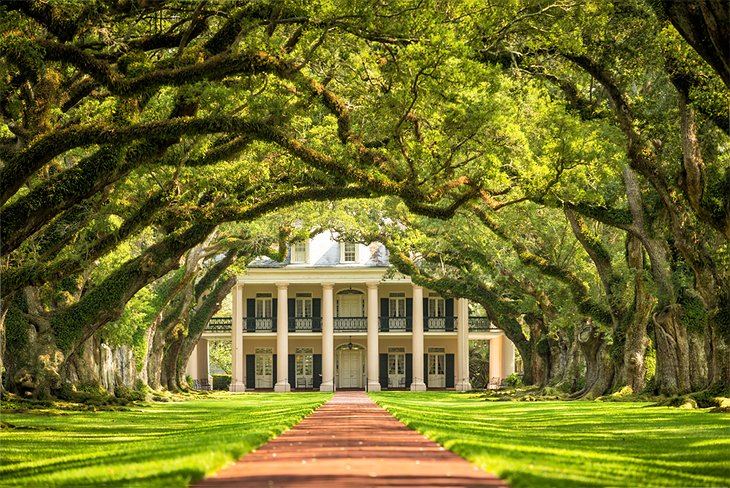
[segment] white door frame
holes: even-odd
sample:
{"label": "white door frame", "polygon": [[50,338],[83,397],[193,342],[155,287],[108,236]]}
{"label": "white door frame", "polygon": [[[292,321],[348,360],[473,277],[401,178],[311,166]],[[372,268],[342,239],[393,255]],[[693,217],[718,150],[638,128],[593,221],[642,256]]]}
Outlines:
{"label": "white door frame", "polygon": [[[349,350],[345,344],[337,348],[337,388],[364,388],[363,377],[366,365],[365,348],[360,345],[355,349]],[[344,371],[342,357],[344,353],[351,353],[359,355],[359,359],[354,376],[348,369],[347,379],[344,378]],[[352,365],[348,362],[348,368]]]}

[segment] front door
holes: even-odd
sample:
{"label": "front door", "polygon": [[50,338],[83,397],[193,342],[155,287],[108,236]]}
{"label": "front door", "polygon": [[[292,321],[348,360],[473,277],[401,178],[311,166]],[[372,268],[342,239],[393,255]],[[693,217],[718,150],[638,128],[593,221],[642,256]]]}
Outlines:
{"label": "front door", "polygon": [[256,371],[255,388],[273,388],[273,354],[270,349],[257,349],[255,357],[255,367]]}
{"label": "front door", "polygon": [[340,351],[339,370],[339,388],[362,388],[362,355],[360,350],[349,350],[345,349]]}

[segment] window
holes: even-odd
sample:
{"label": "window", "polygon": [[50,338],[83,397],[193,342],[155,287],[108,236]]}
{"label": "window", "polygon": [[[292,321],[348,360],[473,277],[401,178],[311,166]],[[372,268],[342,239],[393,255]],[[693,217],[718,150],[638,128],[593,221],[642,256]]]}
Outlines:
{"label": "window", "polygon": [[261,318],[269,318],[273,317],[272,304],[272,297],[270,293],[257,293],[255,301],[255,316]]}
{"label": "window", "polygon": [[296,375],[299,377],[306,376],[311,377],[313,373],[313,348],[297,348],[295,357],[296,361]]}
{"label": "window", "polygon": [[295,317],[300,318],[311,318],[313,313],[312,308],[312,300],[311,293],[297,293],[295,300]]}
{"label": "window", "polygon": [[306,242],[296,242],[291,247],[291,256],[290,263],[307,263],[307,247],[308,247]]}
{"label": "window", "polygon": [[394,347],[388,349],[388,375],[401,375],[405,374],[405,348],[398,348]]}
{"label": "window", "polygon": [[443,298],[430,296],[428,300],[428,317],[445,317],[445,301]]}
{"label": "window", "polygon": [[389,297],[389,317],[406,317],[406,302],[405,293],[401,292],[402,293],[391,293]]}
{"label": "window", "polygon": [[272,375],[273,369],[273,365],[272,358],[273,350],[270,348],[256,348],[256,359],[255,363],[256,373],[257,376],[267,376]]}
{"label": "window", "polygon": [[[428,361],[428,371],[429,375],[445,375],[445,348],[429,348]],[[429,384],[433,383],[429,377]],[[441,385],[433,385],[436,386],[443,386]]]}
{"label": "window", "polygon": [[346,242],[341,244],[342,251],[341,258],[342,263],[353,263],[357,262],[358,254],[358,247],[356,243]]}

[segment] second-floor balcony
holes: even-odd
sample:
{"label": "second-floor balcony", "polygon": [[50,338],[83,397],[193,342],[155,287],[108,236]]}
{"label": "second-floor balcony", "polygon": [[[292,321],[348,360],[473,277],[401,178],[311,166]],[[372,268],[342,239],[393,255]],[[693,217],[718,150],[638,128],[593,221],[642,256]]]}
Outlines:
{"label": "second-floor balcony", "polygon": [[289,332],[321,332],[322,321],[321,317],[289,317],[288,322],[288,328]]}
{"label": "second-floor balcony", "polygon": [[334,332],[367,332],[367,317],[334,317]]}
{"label": "second-floor balcony", "polygon": [[[412,316],[400,317],[378,317],[379,331],[384,333],[389,332],[412,332],[413,320]],[[293,333],[300,332],[322,332],[322,317],[288,317],[288,331]],[[453,332],[457,330],[457,318],[452,316],[441,316],[437,317],[424,317],[424,332]],[[277,332],[277,319],[273,317],[244,317],[244,331],[248,333],[265,332]],[[334,332],[367,332],[367,317],[334,317]],[[497,330],[488,317],[478,316],[469,316],[469,332],[488,332]],[[206,326],[206,332],[230,332],[232,325],[232,317],[213,317]]]}

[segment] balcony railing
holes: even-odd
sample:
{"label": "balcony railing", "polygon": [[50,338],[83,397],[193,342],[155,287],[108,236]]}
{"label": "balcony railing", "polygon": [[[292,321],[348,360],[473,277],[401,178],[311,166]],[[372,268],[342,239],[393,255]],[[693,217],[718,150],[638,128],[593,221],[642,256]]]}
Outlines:
{"label": "balcony railing", "polygon": [[271,317],[245,317],[245,330],[248,332],[276,332],[276,319]]}
{"label": "balcony railing", "polygon": [[206,326],[205,330],[211,332],[230,332],[232,328],[232,317],[212,317]]}
{"label": "balcony railing", "polygon": [[431,332],[452,332],[456,330],[456,317],[450,316],[444,316],[440,317],[425,317],[424,331]]}
{"label": "balcony railing", "polygon": [[290,317],[288,321],[288,328],[289,332],[321,332],[321,326],[322,322],[321,317]]}
{"label": "balcony railing", "polygon": [[469,332],[486,332],[496,330],[496,327],[493,326],[489,318],[481,316],[469,316]]}
{"label": "balcony railing", "polygon": [[334,332],[367,332],[367,317],[334,317]]}
{"label": "balcony railing", "polygon": [[[288,319],[288,328],[290,332],[322,332],[322,317],[296,317]],[[379,331],[384,332],[412,332],[412,317],[379,317]],[[367,317],[335,317],[334,322],[334,330],[341,332],[367,332]],[[446,316],[448,317],[425,317],[424,332],[449,332],[456,331],[456,317]],[[276,332],[276,319],[271,317],[246,317],[244,320],[246,332]],[[469,316],[469,332],[486,332],[498,330],[492,324],[488,317],[480,316]],[[232,317],[212,317],[205,328],[206,332],[230,332],[232,328]]]}
{"label": "balcony railing", "polygon": [[383,317],[379,317],[380,331],[383,332],[412,332],[412,317]]}

